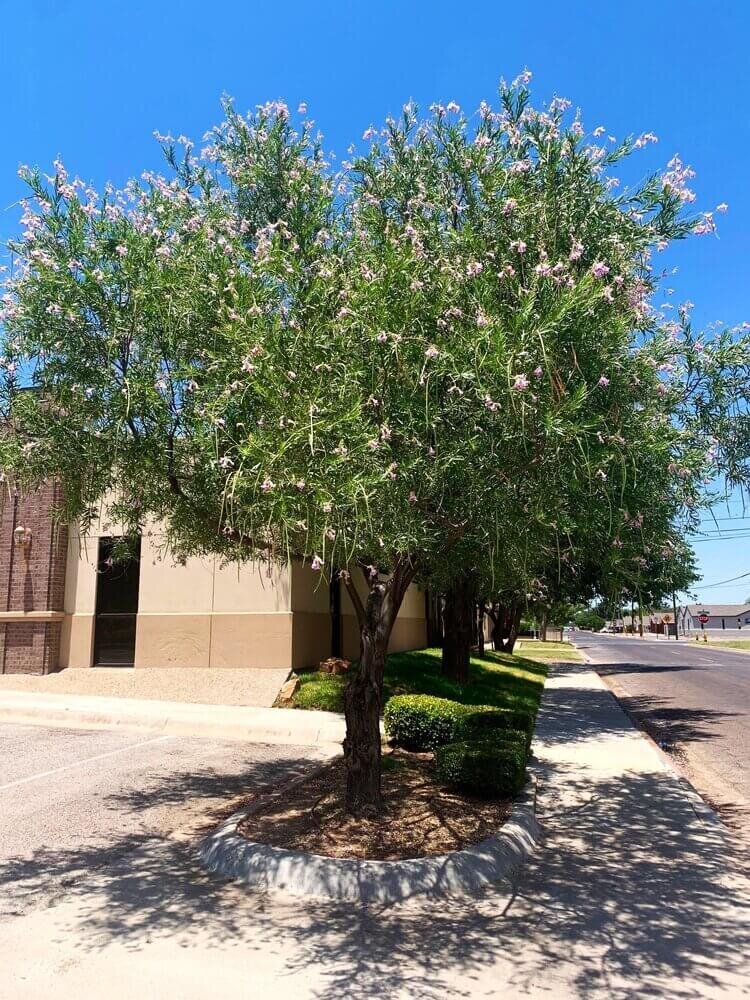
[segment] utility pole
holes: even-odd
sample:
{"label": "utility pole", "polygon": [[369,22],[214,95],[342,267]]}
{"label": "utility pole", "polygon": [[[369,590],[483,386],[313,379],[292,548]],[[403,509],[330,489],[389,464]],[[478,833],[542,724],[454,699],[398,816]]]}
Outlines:
{"label": "utility pole", "polygon": [[675,639],[679,641],[678,628],[677,611],[676,594],[674,588],[672,593],[673,599],[673,608],[675,628]]}

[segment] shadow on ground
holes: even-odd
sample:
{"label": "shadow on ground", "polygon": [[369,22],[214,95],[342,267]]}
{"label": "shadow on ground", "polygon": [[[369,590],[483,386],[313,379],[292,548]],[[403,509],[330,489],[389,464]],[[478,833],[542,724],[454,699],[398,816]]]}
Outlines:
{"label": "shadow on ground", "polygon": [[[284,975],[303,982],[315,969],[323,978],[319,1000],[360,1000],[407,995],[415,1000],[443,1000],[447,997],[523,996],[544,986],[549,996],[558,996],[557,981],[574,984],[575,995],[588,998],[669,997],[696,1000],[716,987],[718,971],[734,968],[750,950],[747,927],[739,918],[744,897],[721,882],[726,847],[720,827],[685,817],[690,808],[671,775],[656,773],[606,779],[550,763],[542,772],[541,804],[547,845],[527,866],[517,884],[491,890],[478,898],[364,907],[289,900],[251,892],[206,875],[195,862],[195,847],[144,834],[130,834],[105,847],[83,841],[73,850],[38,850],[33,857],[0,861],[0,917],[66,901],[76,916],[65,928],[65,947],[100,951],[115,941],[136,953],[156,938],[172,938],[177,949],[199,946],[220,963],[222,953],[239,947],[251,971],[254,955],[275,956]],[[201,794],[205,776],[188,776],[131,793],[128,803],[136,810]],[[565,787],[565,798],[555,798],[555,787]]]}

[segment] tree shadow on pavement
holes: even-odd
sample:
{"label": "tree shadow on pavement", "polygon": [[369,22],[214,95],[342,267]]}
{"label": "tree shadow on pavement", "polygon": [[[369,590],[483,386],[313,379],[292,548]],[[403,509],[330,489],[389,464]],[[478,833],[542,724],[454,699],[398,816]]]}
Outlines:
{"label": "tree shadow on pavement", "polygon": [[[40,943],[82,951],[105,949],[115,942],[136,953],[157,939],[170,939],[176,949],[200,947],[216,963],[241,953],[250,997],[254,959],[278,964],[280,995],[292,984],[309,983],[309,995],[324,1000],[409,997],[415,1000],[444,1000],[449,997],[568,995],[615,1000],[650,997],[696,1000],[727,987],[723,976],[750,953],[743,889],[725,882],[727,843],[719,825],[699,821],[671,774],[655,772],[606,777],[564,764],[542,765],[540,801],[546,842],[514,883],[487,890],[475,899],[418,900],[387,906],[324,903],[262,894],[205,874],[195,859],[197,846],[146,834],[128,834],[105,846],[84,841],[73,849],[44,848],[30,857],[0,861],[0,909],[7,915],[65,902],[64,940]],[[162,791],[170,801],[196,793],[196,779],[187,774]],[[132,792],[133,809],[143,808],[144,792]],[[145,801],[153,804],[160,790],[151,788]]]}
{"label": "tree shadow on pavement", "polygon": [[625,662],[610,663],[595,663],[590,665],[590,669],[594,670],[602,677],[630,674],[657,674],[666,673],[673,674],[705,669],[701,665],[687,664],[679,662],[671,664],[650,664]]}
{"label": "tree shadow on pavement", "polygon": [[652,737],[670,743],[686,743],[707,740],[722,739],[721,723],[728,719],[739,717],[742,713],[730,712],[706,708],[685,708],[674,704],[674,699],[649,696],[621,695],[619,701],[630,715],[634,716]]}

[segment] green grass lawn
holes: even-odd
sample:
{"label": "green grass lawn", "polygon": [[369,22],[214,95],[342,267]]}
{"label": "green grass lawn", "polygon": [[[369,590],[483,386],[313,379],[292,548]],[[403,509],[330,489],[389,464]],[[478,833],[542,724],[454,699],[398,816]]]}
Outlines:
{"label": "green grass lawn", "polygon": [[534,659],[574,662],[583,662],[583,658],[576,648],[567,642],[545,641],[526,639],[518,640],[518,650],[520,655]]}
{"label": "green grass lawn", "polygon": [[[441,652],[438,648],[392,654],[388,657],[385,671],[383,703],[396,694],[416,693],[433,695],[454,700],[464,704],[489,705],[506,708],[537,712],[547,671],[546,665],[524,656],[487,652],[484,658],[471,657],[469,682],[465,685],[459,685],[443,677],[441,671]],[[300,673],[301,685],[292,701],[295,708],[343,712],[343,693],[346,681],[344,676],[336,676],[314,672]]]}
{"label": "green grass lawn", "polygon": [[748,640],[713,641],[711,639],[707,644],[717,649],[724,648],[728,648],[740,650],[750,651],[750,639]]}

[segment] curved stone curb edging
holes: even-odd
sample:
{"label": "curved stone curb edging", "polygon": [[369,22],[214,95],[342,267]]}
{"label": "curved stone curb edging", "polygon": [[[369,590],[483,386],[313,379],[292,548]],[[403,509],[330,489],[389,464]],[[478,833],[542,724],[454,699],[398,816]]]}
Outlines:
{"label": "curved stone curb edging", "polygon": [[350,901],[392,903],[420,894],[437,895],[474,894],[512,874],[534,850],[541,837],[541,829],[535,817],[536,780],[532,772],[526,791],[514,804],[511,817],[498,833],[475,846],[444,855],[399,861],[365,861],[332,858],[255,843],[236,833],[247,812],[236,813],[204,840],[199,851],[200,860],[207,869],[263,890],[278,890],[297,896]]}

